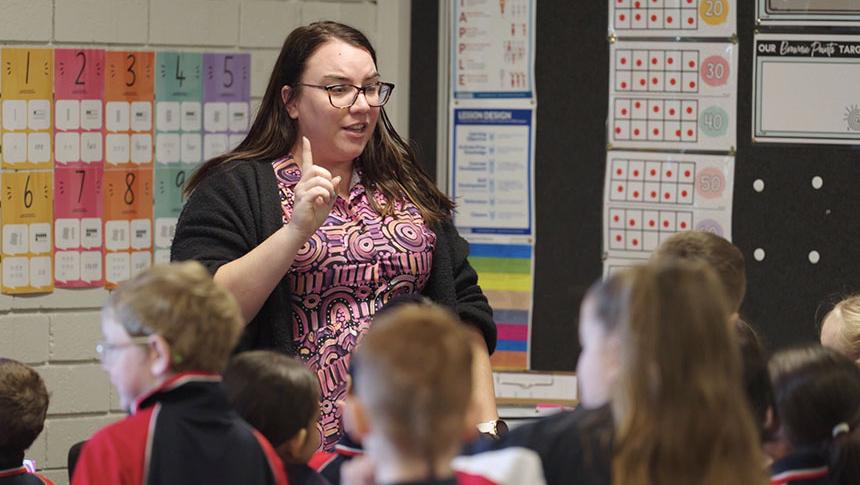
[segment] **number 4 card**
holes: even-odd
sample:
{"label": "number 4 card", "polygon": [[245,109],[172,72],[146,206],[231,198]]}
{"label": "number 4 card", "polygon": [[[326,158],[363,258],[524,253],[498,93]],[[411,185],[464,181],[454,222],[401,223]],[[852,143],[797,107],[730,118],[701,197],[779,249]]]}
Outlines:
{"label": "number 4 card", "polygon": [[53,291],[53,282],[51,260],[52,173],[48,171],[7,171],[2,174],[4,193],[2,208],[3,225],[2,230],[2,241],[3,269],[2,292],[8,294],[41,293]]}

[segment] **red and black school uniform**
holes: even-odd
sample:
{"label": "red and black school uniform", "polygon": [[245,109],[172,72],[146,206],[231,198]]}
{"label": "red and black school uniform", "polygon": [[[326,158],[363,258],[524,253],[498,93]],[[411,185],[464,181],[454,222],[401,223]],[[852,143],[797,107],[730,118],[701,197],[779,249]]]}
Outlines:
{"label": "red and black school uniform", "polygon": [[37,473],[32,473],[24,466],[13,468],[0,470],[0,485],[55,485],[52,481],[45,477]]}
{"label": "red and black school uniform", "polygon": [[825,485],[829,482],[827,477],[828,473],[828,466],[826,454],[816,449],[796,450],[771,465],[771,485]]}
{"label": "red and black school uniform", "polygon": [[238,416],[229,404],[221,387],[221,379],[219,375],[187,372],[178,374],[136,401],[130,416],[98,431],[83,447],[72,481],[74,485],[99,484],[123,485],[184,483],[284,485],[288,483],[281,460],[266,439]]}

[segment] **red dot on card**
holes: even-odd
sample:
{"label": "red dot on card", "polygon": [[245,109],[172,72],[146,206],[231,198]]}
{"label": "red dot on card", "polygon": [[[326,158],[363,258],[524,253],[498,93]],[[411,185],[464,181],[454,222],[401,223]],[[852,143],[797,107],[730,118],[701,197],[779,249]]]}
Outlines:
{"label": "red dot on card", "polygon": [[670,193],[666,192],[665,194],[664,192],[664,199],[668,200],[669,198],[670,200]]}
{"label": "red dot on card", "polygon": [[621,21],[625,21],[626,17],[624,14],[620,14],[619,16],[619,20]]}
{"label": "red dot on card", "polygon": [[642,61],[643,60],[640,59],[636,60],[636,63],[637,67],[643,66],[642,65]]}
{"label": "red dot on card", "polygon": [[652,78],[652,84],[656,85],[658,82],[658,78],[654,77],[656,78]]}
{"label": "red dot on card", "polygon": [[680,226],[682,229],[686,229],[687,226],[686,222],[682,222],[681,221]]}
{"label": "red dot on card", "polygon": [[694,22],[695,22],[693,17],[689,17],[687,21],[690,25],[694,24]]}
{"label": "red dot on card", "polygon": [[[620,127],[616,127],[615,129],[615,133],[618,134],[620,134],[622,130],[621,129]],[[620,173],[619,174],[620,176]]]}
{"label": "red dot on card", "polygon": [[689,136],[693,136],[694,133],[692,129],[690,129],[687,131],[687,135]]}
{"label": "red dot on card", "polygon": [[654,220],[649,220],[649,226],[651,227],[655,227],[655,223],[656,224]]}
{"label": "red dot on card", "polygon": [[676,112],[674,108],[671,108],[669,112],[670,115],[674,116]]}
{"label": "red dot on card", "polygon": [[685,190],[684,189],[681,193],[682,197],[686,198],[688,196],[688,192]]}
{"label": "red dot on card", "polygon": [[657,170],[653,169],[650,171],[650,175],[652,176],[656,176],[656,171]]}
{"label": "red dot on card", "polygon": [[689,65],[690,68],[695,68],[695,61],[693,61],[691,60],[688,65]]}
{"label": "red dot on card", "polygon": [[635,169],[633,173],[634,177],[638,177],[639,176],[639,172],[640,171],[636,170]]}
{"label": "red dot on card", "polygon": [[692,114],[693,112],[693,108],[691,107],[687,107],[686,111],[688,114]]}
{"label": "red dot on card", "polygon": [[622,169],[617,169],[616,172],[617,175],[620,176],[621,176],[623,172]]}
{"label": "red dot on card", "polygon": [[617,189],[618,192],[623,192],[623,186],[621,185],[619,185]]}
{"label": "red dot on card", "polygon": [[640,130],[637,128],[638,129],[634,129],[634,135],[638,135],[640,134]]}
{"label": "red dot on card", "polygon": [[656,65],[658,62],[657,58],[652,58],[652,65]]}
{"label": "red dot on card", "polygon": [[621,82],[621,87],[622,89],[626,89],[627,87],[627,83],[625,82]]}
{"label": "red dot on card", "polygon": [[641,16],[640,14],[636,14],[635,16],[635,20],[639,21],[640,19],[641,21]]}
{"label": "red dot on card", "polygon": [[672,16],[668,16],[666,20],[666,22],[670,24],[673,23],[673,18]]}
{"label": "red dot on card", "polygon": [[644,85],[643,86],[646,84],[646,80],[643,78],[644,79],[640,79],[640,85]]}
{"label": "red dot on card", "polygon": [[656,22],[657,20],[657,16],[652,14],[651,19],[652,22]]}
{"label": "red dot on card", "polygon": [[633,239],[632,241],[632,245],[634,246],[638,246],[638,241],[637,239]]}
{"label": "red dot on card", "polygon": [[619,220],[619,218],[616,214],[613,218],[614,223],[615,222],[618,222]]}
{"label": "red dot on card", "polygon": [[659,129],[655,128],[653,129],[653,133],[656,137],[656,135],[659,135]]}
{"label": "red dot on card", "polygon": [[[671,65],[674,63],[674,59],[671,57],[669,57],[667,61],[668,64]],[[671,17],[670,18],[671,20]]]}
{"label": "red dot on card", "polygon": [[689,4],[692,4],[693,2],[693,0],[687,0],[688,5]]}
{"label": "red dot on card", "polygon": [[626,58],[622,58],[621,57],[620,62],[622,65],[626,65],[627,62]]}
{"label": "red dot on card", "polygon": [[670,84],[673,86],[676,85],[677,82],[675,78],[671,78],[670,80]]}
{"label": "red dot on card", "polygon": [[633,197],[635,198],[639,198],[639,193],[638,191],[634,191],[633,193]]}
{"label": "red dot on card", "polygon": [[657,194],[656,191],[652,191],[650,194],[651,198],[656,198]]}
{"label": "red dot on card", "polygon": [[687,169],[684,173],[684,177],[689,177],[691,176],[691,172],[688,170]]}
{"label": "red dot on card", "polygon": [[635,226],[635,221],[634,219],[630,219],[629,221],[629,225],[631,226]]}
{"label": "red dot on card", "polygon": [[669,226],[669,221],[667,220],[668,221],[663,221],[663,226],[666,228],[670,227]]}
{"label": "red dot on card", "polygon": [[626,116],[628,112],[627,109],[622,109],[621,112],[622,115]]}
{"label": "red dot on card", "polygon": [[672,177],[672,171],[670,170],[666,172],[666,176],[670,178]]}
{"label": "red dot on card", "polygon": [[695,88],[696,84],[694,81],[691,81],[689,84],[690,88],[693,89]]}
{"label": "red dot on card", "polygon": [[624,0],[617,0],[617,3],[622,4]]}
{"label": "red dot on card", "polygon": [[622,236],[620,235],[616,235],[616,241],[621,242],[622,238]]}
{"label": "red dot on card", "polygon": [[676,136],[679,137],[683,134],[682,133],[681,130],[676,130]]}
{"label": "red dot on card", "polygon": [[660,109],[659,110],[659,106],[654,106],[653,109],[654,112],[657,113],[658,113]]}
{"label": "red dot on card", "polygon": [[641,3],[638,1],[637,0],[634,4],[635,8],[639,8],[641,7]]}
{"label": "red dot on card", "polygon": [[637,101],[637,102],[634,103],[634,107],[637,109],[639,109],[641,107],[641,103]]}

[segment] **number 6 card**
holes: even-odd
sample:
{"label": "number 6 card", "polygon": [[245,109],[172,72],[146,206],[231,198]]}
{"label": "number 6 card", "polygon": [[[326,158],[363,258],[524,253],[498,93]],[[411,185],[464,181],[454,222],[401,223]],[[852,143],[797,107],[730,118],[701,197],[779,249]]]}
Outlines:
{"label": "number 6 card", "polygon": [[2,254],[3,258],[2,273],[2,292],[8,294],[41,293],[53,291],[53,278],[51,260],[51,226],[53,175],[51,171],[6,171],[1,175],[4,193],[2,208]]}
{"label": "number 6 card", "polygon": [[622,148],[646,148],[670,150],[685,150],[692,149],[730,151],[736,147],[736,119],[737,53],[736,45],[728,43],[636,42],[616,42],[611,45],[610,78],[610,97],[608,123],[608,140],[611,147]]}

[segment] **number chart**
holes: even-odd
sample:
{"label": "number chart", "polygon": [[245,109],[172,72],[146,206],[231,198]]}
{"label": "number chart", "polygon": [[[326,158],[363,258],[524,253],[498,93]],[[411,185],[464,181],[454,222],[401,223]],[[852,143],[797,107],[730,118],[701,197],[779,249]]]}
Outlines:
{"label": "number chart", "polygon": [[3,225],[2,230],[2,289],[4,293],[12,294],[39,293],[53,291],[52,257],[51,252],[52,191],[53,185],[51,172],[43,170],[37,171],[23,170],[21,171],[4,171],[2,175],[4,194],[2,208]]}
{"label": "number chart", "polygon": [[736,34],[737,27],[736,16],[736,0],[609,0],[609,31],[620,37],[631,36],[664,37],[728,37]]}
{"label": "number chart", "polygon": [[103,145],[104,135],[103,127],[105,51],[100,49],[57,49],[54,54],[55,68],[55,116],[54,231],[54,277],[56,286],[68,288],[95,287],[103,285],[102,256],[102,219],[101,180],[104,167]]}
{"label": "number chart", "polygon": [[611,146],[619,148],[696,149],[731,151],[736,145],[736,108],[734,100],[737,82],[737,51],[734,44],[726,43],[681,43],[615,42],[611,49],[609,139]]}
{"label": "number chart", "polygon": [[605,182],[604,219],[604,250],[617,266],[617,259],[646,259],[661,242],[674,233],[686,230],[707,230],[730,240],[734,159],[730,157],[695,155],[676,155],[634,152],[613,151],[608,154]]}
{"label": "number chart", "polygon": [[51,143],[52,131],[51,101],[53,96],[53,51],[49,49],[23,48],[3,48],[0,52],[0,62],[2,62],[2,74],[0,80],[3,95],[2,104],[2,167],[8,169],[47,169],[52,167],[52,147]]}
{"label": "number chart", "polygon": [[103,184],[105,207],[105,216],[104,233],[105,239],[105,269],[106,287],[113,288],[120,282],[134,276],[152,264],[152,250],[153,172],[151,168],[133,168],[124,170],[105,170]]}
{"label": "number chart", "polygon": [[152,134],[153,128],[152,106],[154,91],[154,79],[153,72],[154,52],[108,51],[106,55],[105,100],[105,125],[107,133],[105,139],[105,157],[108,169],[116,168],[121,169],[151,165],[153,152]]}
{"label": "number chart", "polygon": [[186,179],[200,163],[203,155],[202,142],[202,85],[203,53],[158,52],[156,59],[156,115],[155,182],[154,233],[155,249],[154,258],[156,263],[168,263],[170,258],[170,249],[177,220],[183,204],[182,190]]}
{"label": "number chart", "polygon": [[244,138],[249,127],[250,107],[250,54],[227,54],[205,53],[203,57],[204,78],[203,83],[203,127],[204,131],[203,144],[203,159],[207,160],[224,153],[237,146]]}

